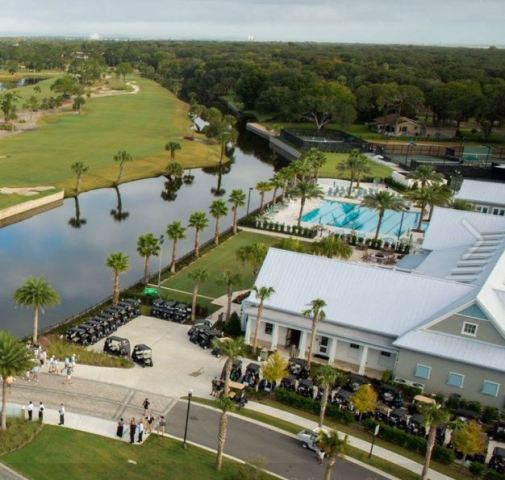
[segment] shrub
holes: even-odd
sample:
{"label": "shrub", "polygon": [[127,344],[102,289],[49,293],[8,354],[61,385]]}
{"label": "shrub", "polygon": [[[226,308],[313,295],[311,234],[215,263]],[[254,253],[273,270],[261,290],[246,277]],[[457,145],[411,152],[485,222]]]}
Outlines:
{"label": "shrub", "polygon": [[224,324],[224,328],[223,329],[226,335],[232,337],[239,337],[242,333],[241,324],[239,316],[236,312],[233,312],[230,317],[230,320]]}
{"label": "shrub", "polygon": [[497,472],[493,470],[488,470],[485,475],[484,478],[486,480],[505,480],[505,475],[500,474]]}
{"label": "shrub", "polygon": [[490,423],[498,420],[499,418],[499,411],[498,409],[494,407],[487,406],[483,408],[482,419],[484,423]]}
{"label": "shrub", "polygon": [[436,444],[433,450],[432,457],[435,461],[446,464],[454,463],[455,457],[454,451]]}
{"label": "shrub", "polygon": [[469,468],[470,472],[473,475],[477,477],[481,477],[484,472],[485,468],[485,464],[484,464],[480,462],[472,462]]}

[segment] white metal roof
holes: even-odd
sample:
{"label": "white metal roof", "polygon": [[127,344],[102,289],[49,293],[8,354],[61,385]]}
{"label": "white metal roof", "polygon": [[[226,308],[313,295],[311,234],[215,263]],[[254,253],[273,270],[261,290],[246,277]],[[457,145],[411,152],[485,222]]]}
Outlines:
{"label": "white metal roof", "polygon": [[[473,287],[460,283],[361,264],[346,262],[315,256],[270,248],[256,281],[255,286],[272,286],[276,292],[265,302],[265,306],[277,310],[299,314],[308,309],[312,300],[319,298],[324,299],[327,304],[325,308],[326,320],[337,324],[394,336],[402,334],[418,326],[444,308],[470,293]],[[257,302],[253,292],[247,301]]]}
{"label": "white metal roof", "polygon": [[464,179],[461,187],[459,191],[455,196],[456,199],[462,199],[481,204],[501,205],[505,206],[505,183]]}
{"label": "white metal roof", "polygon": [[505,371],[505,347],[500,346],[439,332],[435,332],[427,330],[416,330],[409,332],[393,342],[393,345],[402,348],[443,358],[501,371]]}

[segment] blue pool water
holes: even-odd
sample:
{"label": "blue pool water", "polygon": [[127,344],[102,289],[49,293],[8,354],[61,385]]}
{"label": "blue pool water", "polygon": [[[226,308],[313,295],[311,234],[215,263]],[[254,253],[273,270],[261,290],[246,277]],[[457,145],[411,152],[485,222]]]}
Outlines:
{"label": "blue pool water", "polygon": [[[329,200],[322,200],[320,207],[308,212],[302,216],[302,221],[352,230],[370,233],[374,233],[377,227],[378,217],[378,212],[374,210],[355,204]],[[380,234],[386,236],[397,237],[403,235],[410,229],[416,228],[419,220],[419,212],[404,212],[402,222],[402,212],[397,212],[390,210],[386,210],[381,226]]]}

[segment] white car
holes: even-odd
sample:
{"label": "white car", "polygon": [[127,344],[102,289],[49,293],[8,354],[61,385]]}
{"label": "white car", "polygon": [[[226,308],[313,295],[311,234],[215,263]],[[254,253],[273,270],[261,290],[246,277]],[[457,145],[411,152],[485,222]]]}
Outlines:
{"label": "white car", "polygon": [[[301,443],[302,448],[309,449],[315,451],[317,450],[316,442],[318,436],[322,429],[320,428],[316,428],[313,430],[308,430],[310,429],[303,430],[297,434],[297,438]],[[328,429],[324,429],[325,432],[328,432]]]}

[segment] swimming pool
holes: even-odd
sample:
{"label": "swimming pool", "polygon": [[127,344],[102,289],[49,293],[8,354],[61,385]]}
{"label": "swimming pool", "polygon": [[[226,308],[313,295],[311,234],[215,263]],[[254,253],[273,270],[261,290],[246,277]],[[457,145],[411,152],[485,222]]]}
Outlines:
{"label": "swimming pool", "polygon": [[[370,233],[374,233],[376,229],[378,220],[378,211],[361,206],[358,204],[348,203],[331,200],[323,200],[318,208],[314,209],[302,216],[302,221],[307,222]],[[386,209],[381,226],[380,235],[398,237],[405,234],[409,230],[417,227],[419,216],[419,212],[398,212]]]}

